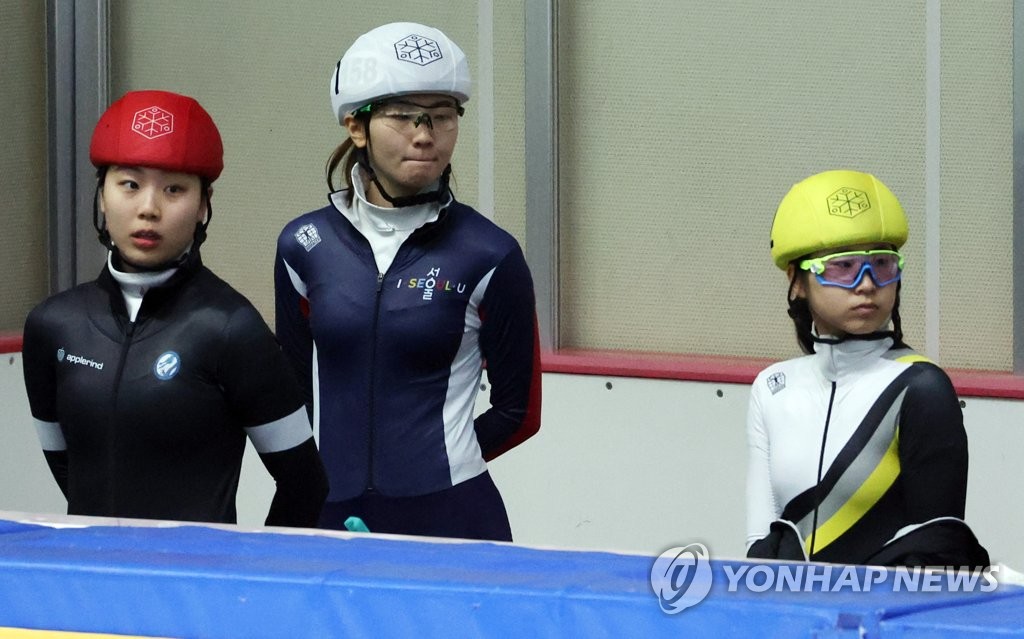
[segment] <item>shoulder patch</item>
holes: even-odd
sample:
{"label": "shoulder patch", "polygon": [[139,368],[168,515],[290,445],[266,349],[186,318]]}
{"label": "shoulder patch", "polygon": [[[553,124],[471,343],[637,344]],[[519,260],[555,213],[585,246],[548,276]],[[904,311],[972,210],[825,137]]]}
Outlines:
{"label": "shoulder patch", "polygon": [[295,239],[304,247],[307,252],[321,242],[321,238],[315,225],[311,223],[304,225],[297,230],[294,235]]}
{"label": "shoulder patch", "polygon": [[770,391],[773,395],[783,390],[786,386],[786,380],[784,372],[775,372],[768,376],[766,380],[767,385]]}

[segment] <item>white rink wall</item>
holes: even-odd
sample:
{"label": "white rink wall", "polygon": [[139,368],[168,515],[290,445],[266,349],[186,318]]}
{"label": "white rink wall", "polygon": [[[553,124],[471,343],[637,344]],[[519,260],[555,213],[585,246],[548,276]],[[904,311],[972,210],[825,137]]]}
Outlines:
{"label": "white rink wall", "polygon": [[[744,549],[744,487],[746,460],[744,423],[748,392],[747,385],[558,374],[545,374],[542,430],[536,437],[492,463],[490,469],[505,498],[517,542],[531,545],[637,552],[656,556],[667,548],[697,541],[704,543],[715,557],[741,557]],[[967,518],[995,561],[1024,569],[1024,550],[1019,542],[1024,525],[1024,511],[1017,504],[1016,493],[1024,484],[1017,459],[1024,449],[1024,401],[966,398],[964,411],[971,452]],[[20,353],[0,355],[0,401],[4,408],[3,445],[0,449],[0,510],[33,513],[63,513],[67,507],[47,468],[37,442],[25,396]],[[273,482],[250,447],[246,455],[238,500],[240,525],[260,525],[273,491]]]}

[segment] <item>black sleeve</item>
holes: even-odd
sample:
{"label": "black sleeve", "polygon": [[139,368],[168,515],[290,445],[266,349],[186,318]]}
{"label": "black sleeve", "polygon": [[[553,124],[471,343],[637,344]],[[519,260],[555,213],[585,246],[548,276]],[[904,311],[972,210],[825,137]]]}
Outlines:
{"label": "black sleeve", "polygon": [[229,405],[245,426],[257,426],[289,415],[305,404],[295,378],[274,336],[255,308],[247,304],[233,313],[224,330],[222,341],[223,353],[217,375]]}
{"label": "black sleeve", "polygon": [[912,380],[903,403],[899,423],[899,454],[906,511],[910,522],[923,522],[939,517],[964,518],[966,497],[968,462],[968,446],[959,399],[948,375],[934,364],[922,362],[913,365],[924,367],[923,371]]}
{"label": "black sleeve", "polygon": [[753,543],[747,552],[746,557],[752,559],[776,559],[796,561],[804,561],[808,559],[803,547],[802,541],[797,533],[793,524],[787,524],[777,520],[771,524],[769,534]]}
{"label": "black sleeve", "polygon": [[56,350],[50,343],[46,306],[45,303],[35,308],[29,315],[24,325],[22,354],[24,379],[32,416],[42,421],[57,422],[55,356]]}
{"label": "black sleeve", "polygon": [[[276,441],[263,446],[252,440],[263,462],[278,485],[266,523],[278,526],[316,526],[327,491],[327,479],[306,413],[300,390],[275,338],[254,308],[246,305],[233,315],[225,332],[224,347],[226,352],[218,375],[228,402],[243,425],[253,430],[284,421],[283,439],[302,443],[285,446]],[[295,414],[302,415],[301,420],[294,419]],[[250,440],[256,434],[249,432]]]}
{"label": "black sleeve", "polygon": [[283,253],[284,238],[279,240],[278,254],[275,259],[274,273],[275,297],[275,332],[284,354],[298,382],[311,423],[313,419],[313,398],[312,365],[313,340],[308,318],[309,308],[308,301],[296,289],[290,277]]}
{"label": "black sleeve", "polygon": [[[37,306],[29,315],[24,326],[22,352],[24,380],[32,417],[43,422],[57,422],[56,396],[55,351],[49,342],[46,318],[46,305]],[[66,448],[62,450],[43,450],[46,461],[59,487],[66,498],[68,493],[68,454]]]}
{"label": "black sleeve", "polygon": [[50,451],[44,450],[43,453],[50,470],[65,498],[68,496],[68,454],[66,450],[56,451]]}
{"label": "black sleeve", "polygon": [[967,567],[973,570],[982,570],[991,564],[989,554],[965,522],[952,519],[943,519],[919,527],[885,545],[880,551],[864,562],[870,565],[928,567]]}
{"label": "black sleeve", "polygon": [[265,524],[269,526],[317,527],[322,506],[328,494],[328,481],[315,441],[311,437],[306,442],[288,450],[270,453],[261,453],[260,458],[275,480],[277,488]]}

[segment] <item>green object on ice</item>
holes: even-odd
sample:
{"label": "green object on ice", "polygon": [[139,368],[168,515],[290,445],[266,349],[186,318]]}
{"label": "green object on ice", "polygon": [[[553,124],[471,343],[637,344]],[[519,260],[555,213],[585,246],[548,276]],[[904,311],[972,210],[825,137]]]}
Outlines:
{"label": "green object on ice", "polygon": [[371,532],[361,518],[355,516],[351,516],[344,521],[344,525],[347,530],[353,532]]}

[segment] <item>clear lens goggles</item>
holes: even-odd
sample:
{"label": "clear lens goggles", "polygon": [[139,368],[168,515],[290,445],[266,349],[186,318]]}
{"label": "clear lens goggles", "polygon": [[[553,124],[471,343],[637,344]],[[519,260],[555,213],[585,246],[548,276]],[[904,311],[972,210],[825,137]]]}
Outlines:
{"label": "clear lens goggles", "polygon": [[866,272],[870,272],[871,277],[877,286],[882,287],[900,280],[905,258],[895,250],[869,250],[844,252],[804,260],[799,263],[799,268],[812,272],[821,285],[834,286],[851,289],[860,284]]}
{"label": "clear lens goggles", "polygon": [[397,100],[392,102],[370,104],[359,109],[355,112],[370,112],[387,126],[395,131],[405,134],[412,134],[422,123],[432,131],[451,132],[457,128],[459,119],[464,113],[464,108],[458,104],[442,103],[428,106]]}

